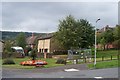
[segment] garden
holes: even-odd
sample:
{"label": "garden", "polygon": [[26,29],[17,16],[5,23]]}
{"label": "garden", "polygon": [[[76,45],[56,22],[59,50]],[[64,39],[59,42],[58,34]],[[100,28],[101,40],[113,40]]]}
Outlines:
{"label": "garden", "polygon": [[[106,50],[108,51],[98,51],[97,54],[97,63],[96,68],[107,68],[118,67],[118,59],[117,54],[118,56],[118,51],[116,50],[108,50],[110,51]],[[56,55],[61,57],[58,58],[60,59],[49,58],[43,59],[45,58],[36,58],[36,60],[42,60],[47,62],[49,64],[42,66],[44,67],[39,67],[42,68],[47,68],[61,66],[73,64],[73,60],[69,60],[65,59],[67,58],[67,55]],[[23,66],[19,64],[24,61],[32,60],[32,58],[30,57],[26,57],[24,58],[11,58],[3,59],[2,62],[4,63],[5,61],[9,61],[6,63],[11,63],[9,64],[4,64],[1,66],[5,68],[9,68],[24,69],[34,69],[38,67],[34,66]],[[94,63],[94,59],[93,57],[91,62],[87,62],[86,63],[90,69],[93,68],[94,68],[93,61]],[[86,62],[83,60],[84,61],[82,61],[76,64],[81,64]],[[104,55],[104,60],[102,59],[103,57]],[[112,60],[111,58],[112,55]],[[64,62],[66,61],[67,63]]]}
{"label": "garden", "polygon": [[[15,64],[8,64],[4,65],[6,64],[2,65],[2,67],[7,68],[11,68],[24,69],[33,69],[37,67],[33,66],[24,66],[20,65],[21,62],[31,60],[31,58],[27,57],[23,58],[18,58],[8,59],[10,60],[8,61],[13,60]],[[65,64],[56,64],[56,61],[58,60],[50,58],[45,59],[43,58],[41,59],[37,58],[37,60],[40,59],[38,60],[43,60],[47,62],[48,64],[49,65],[44,65],[44,68],[55,67],[59,66],[63,66]],[[4,62],[6,59],[3,59]],[[11,63],[12,63],[12,62],[11,61]]]}

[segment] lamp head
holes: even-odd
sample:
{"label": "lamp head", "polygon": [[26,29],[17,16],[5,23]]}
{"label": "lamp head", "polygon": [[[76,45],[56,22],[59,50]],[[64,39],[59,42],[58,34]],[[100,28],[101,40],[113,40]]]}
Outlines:
{"label": "lamp head", "polygon": [[100,20],[100,18],[97,19]]}
{"label": "lamp head", "polygon": [[99,17],[96,22],[97,23],[100,19]]}

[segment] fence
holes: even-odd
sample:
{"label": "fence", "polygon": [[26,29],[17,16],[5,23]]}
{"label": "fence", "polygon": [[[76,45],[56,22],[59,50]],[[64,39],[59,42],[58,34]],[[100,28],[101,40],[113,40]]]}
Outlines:
{"label": "fence", "polygon": [[[117,60],[120,60],[120,55],[110,55],[112,56],[108,56],[104,57],[106,56],[102,56],[98,58],[96,58],[97,63],[98,62],[105,61]],[[74,57],[73,62],[74,64],[83,63],[89,63],[94,62],[94,58],[95,60],[94,56],[91,58],[77,58],[75,59]]]}
{"label": "fence", "polygon": [[[44,53],[37,53],[37,57],[40,58],[44,58]],[[51,53],[47,53],[46,56],[48,58],[52,58],[53,54]]]}
{"label": "fence", "polygon": [[[102,56],[98,58],[96,58],[97,63],[98,62],[103,61],[105,61],[118,60],[120,60],[120,55],[113,55],[109,56]],[[85,58],[84,57],[84,61],[85,63],[90,62],[89,59]],[[94,55],[91,60],[91,62],[94,62],[94,58],[95,60]]]}

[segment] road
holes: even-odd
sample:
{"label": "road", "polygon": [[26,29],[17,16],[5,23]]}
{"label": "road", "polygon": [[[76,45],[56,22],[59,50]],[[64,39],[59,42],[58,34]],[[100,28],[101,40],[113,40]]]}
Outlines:
{"label": "road", "polygon": [[3,68],[2,73],[2,77],[5,78],[92,78],[96,77],[109,78],[118,78],[118,68],[114,68],[100,69],[91,69],[93,70],[87,69],[82,69],[76,68],[80,71],[72,72],[66,72],[64,71],[65,67],[63,68],[58,69],[60,68],[53,68],[43,69],[39,68],[30,70],[28,69],[13,69]]}

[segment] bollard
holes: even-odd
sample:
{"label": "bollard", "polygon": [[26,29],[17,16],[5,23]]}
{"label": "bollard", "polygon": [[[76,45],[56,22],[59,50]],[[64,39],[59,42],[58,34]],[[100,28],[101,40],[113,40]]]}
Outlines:
{"label": "bollard", "polygon": [[78,59],[76,59],[76,64],[78,64]]}
{"label": "bollard", "polygon": [[119,61],[119,53],[117,56],[117,57]]}
{"label": "bollard", "polygon": [[86,57],[85,59],[85,64],[86,62]]}
{"label": "bollard", "polygon": [[64,65],[68,64],[67,63],[67,60],[65,60]]}
{"label": "bollard", "polygon": [[73,64],[76,64],[76,60],[73,60]]}
{"label": "bollard", "polygon": [[102,61],[104,61],[104,56],[102,56]]}
{"label": "bollard", "polygon": [[112,59],[112,54],[111,56],[111,61]]}

